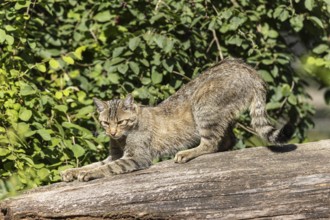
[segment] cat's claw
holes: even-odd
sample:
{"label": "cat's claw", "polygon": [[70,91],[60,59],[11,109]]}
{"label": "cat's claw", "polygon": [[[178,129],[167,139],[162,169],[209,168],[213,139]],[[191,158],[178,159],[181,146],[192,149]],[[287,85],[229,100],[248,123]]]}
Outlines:
{"label": "cat's claw", "polygon": [[78,180],[78,181],[82,182],[86,182],[90,180],[91,179],[90,176],[87,171],[83,171],[79,173],[77,178]]}
{"label": "cat's claw", "polygon": [[175,155],[174,162],[177,163],[184,163],[188,162],[188,161],[193,158],[191,158],[191,154],[189,152],[185,151],[181,151],[179,152]]}
{"label": "cat's claw", "polygon": [[91,180],[101,178],[105,176],[102,174],[100,174],[94,171],[83,171],[79,173],[77,178],[78,180],[78,181],[82,182],[86,182]]}

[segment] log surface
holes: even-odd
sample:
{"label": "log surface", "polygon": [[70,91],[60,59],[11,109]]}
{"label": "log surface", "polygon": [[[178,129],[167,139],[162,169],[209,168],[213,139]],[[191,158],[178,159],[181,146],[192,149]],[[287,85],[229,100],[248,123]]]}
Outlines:
{"label": "log surface", "polygon": [[201,156],[185,164],[175,164],[173,160],[162,162],[147,169],[127,174],[114,176],[85,183],[79,182],[53,184],[28,191],[22,195],[4,200],[0,204],[0,219],[10,220],[14,219],[330,219],[330,140],[296,145],[288,145],[281,147],[260,147]]}

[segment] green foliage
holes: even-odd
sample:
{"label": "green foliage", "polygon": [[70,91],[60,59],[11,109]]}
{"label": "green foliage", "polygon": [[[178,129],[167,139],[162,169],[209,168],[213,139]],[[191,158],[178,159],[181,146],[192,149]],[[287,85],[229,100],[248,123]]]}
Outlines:
{"label": "green foliage", "polygon": [[[276,119],[282,116],[289,116],[297,125],[296,135],[300,141],[304,140],[306,130],[312,126],[311,116],[313,109],[305,101],[307,96],[303,87],[305,83],[290,67],[293,54],[283,36],[286,32],[298,36],[317,54],[324,54],[324,62],[329,62],[328,39],[330,2],[326,0],[320,1],[304,0],[269,2],[265,0],[250,2],[245,0],[227,1],[196,0],[192,1],[157,0],[147,1],[130,0],[125,2],[116,0],[107,2],[84,1],[40,0],[5,0],[0,7],[0,143],[0,173],[2,180],[0,196],[12,191],[58,181],[59,171],[69,167],[77,167],[105,157],[108,139],[104,135],[96,122],[92,105],[92,97],[108,99],[131,92],[143,104],[155,104],[171,95],[185,83],[223,57],[232,56],[242,58],[252,65],[257,67],[262,76],[269,84],[268,108],[270,116]],[[248,131],[249,117],[245,113],[240,120],[241,125],[236,131],[243,139],[239,147],[244,147],[251,135]]]}

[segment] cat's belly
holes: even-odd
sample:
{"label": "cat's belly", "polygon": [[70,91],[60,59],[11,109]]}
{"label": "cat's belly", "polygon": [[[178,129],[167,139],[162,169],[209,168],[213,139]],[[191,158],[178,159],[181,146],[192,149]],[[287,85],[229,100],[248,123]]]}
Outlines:
{"label": "cat's belly", "polygon": [[180,150],[189,148],[194,147],[198,145],[200,141],[200,137],[197,131],[195,123],[192,114],[190,106],[184,105],[185,106],[180,106],[175,110],[176,116],[174,117],[173,115],[165,117],[159,117],[157,120],[157,128],[155,131],[153,140],[155,149],[159,151],[161,155],[167,154],[168,155],[173,155]]}

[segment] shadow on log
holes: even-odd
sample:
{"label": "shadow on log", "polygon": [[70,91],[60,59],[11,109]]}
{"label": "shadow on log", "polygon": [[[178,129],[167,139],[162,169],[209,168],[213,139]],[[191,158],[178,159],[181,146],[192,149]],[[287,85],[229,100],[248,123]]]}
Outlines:
{"label": "shadow on log", "polygon": [[172,160],[159,163],[148,169],[84,183],[79,182],[65,183],[59,183],[31,190],[22,195],[2,201],[0,205],[0,219],[126,219],[289,219],[330,219],[330,139],[318,142],[295,145],[288,145],[281,147],[261,147],[229,152],[224,152],[202,156],[185,164],[175,164]]}

